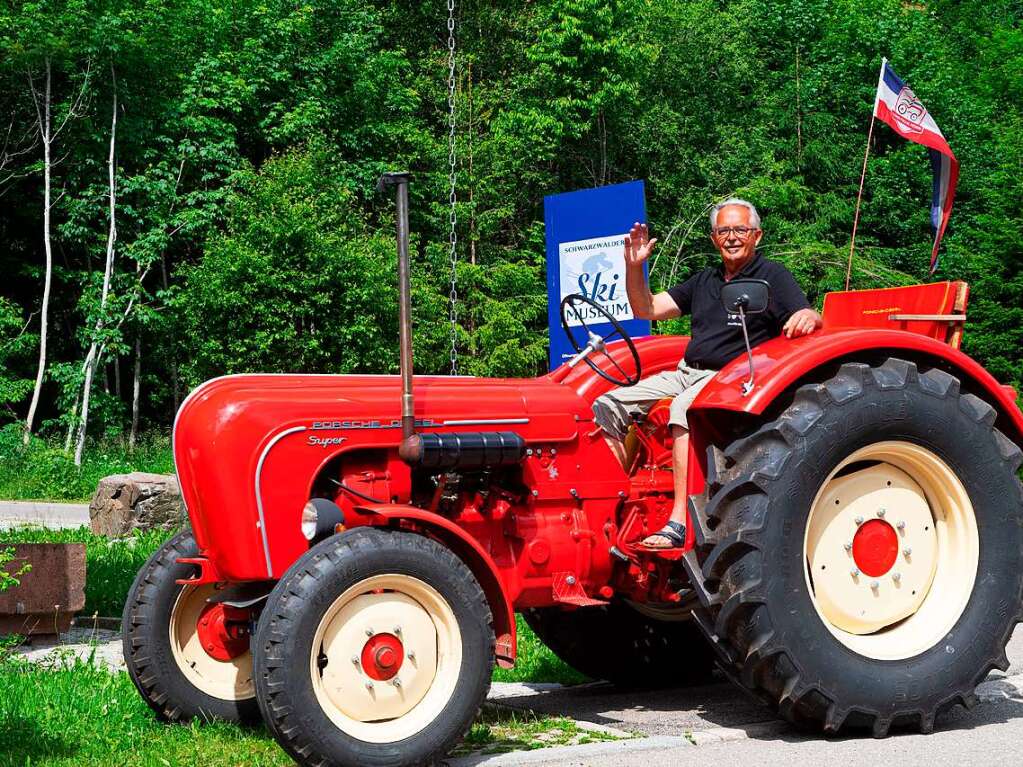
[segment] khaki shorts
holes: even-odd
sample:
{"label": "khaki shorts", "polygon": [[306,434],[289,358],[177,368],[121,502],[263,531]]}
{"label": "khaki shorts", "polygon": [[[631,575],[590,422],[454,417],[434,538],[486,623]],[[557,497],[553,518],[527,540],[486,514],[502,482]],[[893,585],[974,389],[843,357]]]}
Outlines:
{"label": "khaki shorts", "polygon": [[595,421],[611,436],[623,441],[636,415],[644,414],[658,401],[664,398],[673,397],[670,409],[669,424],[688,430],[686,411],[696,397],[717,371],[692,369],[682,362],[676,370],[663,372],[644,378],[634,385],[613,390],[599,397],[593,404]]}

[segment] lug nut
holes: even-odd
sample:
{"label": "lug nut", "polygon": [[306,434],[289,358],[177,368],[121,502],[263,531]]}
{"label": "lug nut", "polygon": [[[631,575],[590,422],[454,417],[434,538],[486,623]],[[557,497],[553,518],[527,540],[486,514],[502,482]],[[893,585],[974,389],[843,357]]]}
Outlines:
{"label": "lug nut", "polygon": [[885,515],[886,511],[883,507],[876,512],[876,513],[879,518],[883,518]]}
{"label": "lug nut", "polygon": [[900,520],[896,525],[896,526],[899,531],[903,531],[904,530],[906,526],[905,522]]}
{"label": "lug nut", "polygon": [[892,574],[892,578],[895,583],[899,583],[901,579],[901,575],[899,572],[895,572]]}
{"label": "lug nut", "polygon": [[847,552],[852,550],[852,544],[851,542],[847,542],[844,544],[844,548]]}
{"label": "lug nut", "polygon": [[870,586],[872,590],[877,590],[879,587],[879,581],[875,580],[871,582]]}
{"label": "lug nut", "polygon": [[407,654],[408,659],[411,661],[415,661],[415,657],[416,657],[414,650],[409,650]]}
{"label": "lug nut", "polygon": [[913,550],[909,547],[905,547],[902,552],[905,557],[910,557]]}
{"label": "lug nut", "polygon": [[351,662],[356,665],[360,665],[360,660],[358,656],[354,654],[351,658]]}
{"label": "lug nut", "polygon": [[368,680],[367,680],[365,684],[367,690],[373,690],[374,686],[372,681]]}
{"label": "lug nut", "polygon": [[372,637],[375,633],[372,628],[368,628],[365,630],[365,634],[370,637]]}
{"label": "lug nut", "polygon": [[401,627],[399,626],[395,626],[392,632],[396,635],[401,635],[402,631]]}
{"label": "lug nut", "polygon": [[854,519],[854,523],[858,526],[862,525],[864,521],[863,517],[862,516],[858,516]]}
{"label": "lug nut", "polygon": [[850,575],[854,578],[858,578],[860,574],[860,571],[855,567],[850,570]]}
{"label": "lug nut", "polygon": [[395,688],[399,688],[401,687],[401,683],[399,678],[398,677],[394,677],[391,682],[392,684]]}

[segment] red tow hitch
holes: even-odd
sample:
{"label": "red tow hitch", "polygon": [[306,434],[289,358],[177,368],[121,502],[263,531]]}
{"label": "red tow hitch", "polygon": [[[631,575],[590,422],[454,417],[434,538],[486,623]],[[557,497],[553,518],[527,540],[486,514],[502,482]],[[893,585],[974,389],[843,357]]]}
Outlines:
{"label": "red tow hitch", "polygon": [[223,662],[228,662],[245,654],[250,649],[250,627],[251,615],[249,611],[228,606],[221,603],[213,603],[206,606],[200,614],[197,627],[198,635],[204,650],[214,659]]}

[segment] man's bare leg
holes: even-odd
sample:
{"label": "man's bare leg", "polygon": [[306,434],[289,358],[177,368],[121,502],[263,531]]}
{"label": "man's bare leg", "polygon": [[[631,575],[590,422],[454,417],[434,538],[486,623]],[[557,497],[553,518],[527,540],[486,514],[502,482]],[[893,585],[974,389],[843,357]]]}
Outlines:
{"label": "man's bare leg", "polygon": [[[671,425],[670,432],[673,439],[672,443],[674,499],[670,520],[675,522],[684,523],[686,519],[686,473],[688,457],[688,431],[680,426]],[[664,535],[655,533],[644,539],[642,545],[649,548],[668,548],[672,547],[672,541]]]}

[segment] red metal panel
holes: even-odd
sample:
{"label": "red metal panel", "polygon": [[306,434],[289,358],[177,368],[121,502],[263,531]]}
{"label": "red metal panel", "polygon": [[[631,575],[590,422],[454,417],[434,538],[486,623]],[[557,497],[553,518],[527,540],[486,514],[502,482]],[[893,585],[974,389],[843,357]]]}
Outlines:
{"label": "red metal panel", "polygon": [[[215,560],[219,571],[231,581],[278,577],[308,547],[299,530],[299,516],[317,471],[330,456],[355,448],[394,448],[400,439],[400,378],[393,376],[286,375],[231,375],[200,386],[182,406],[175,424],[174,454],[182,491],[201,552]],[[574,444],[582,424],[592,421],[591,407],[572,390],[545,377],[532,380],[425,377],[415,378],[415,411],[424,429],[440,431],[514,430],[530,443]]]}
{"label": "red metal panel", "polygon": [[694,401],[691,410],[725,409],[759,415],[787,388],[817,368],[833,360],[865,351],[890,353],[895,357],[901,351],[923,354],[945,361],[982,390],[1010,421],[1016,432],[1012,437],[1018,440],[1023,434],[1023,416],[1009,392],[996,381],[980,364],[961,352],[943,343],[919,334],[896,330],[849,329],[825,329],[792,341],[781,336],[754,348],[755,388],[747,398],[742,395],[740,385],[747,375],[748,365],[745,357],[738,358],[727,365]]}
{"label": "red metal panel", "polygon": [[828,293],[825,297],[822,314],[826,328],[852,327],[897,329],[919,334],[941,341],[947,341],[951,323],[944,321],[889,320],[889,315],[926,314],[952,314],[956,296],[956,284],[950,281],[930,284],[867,290]]}

